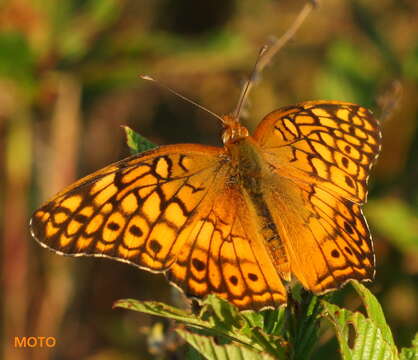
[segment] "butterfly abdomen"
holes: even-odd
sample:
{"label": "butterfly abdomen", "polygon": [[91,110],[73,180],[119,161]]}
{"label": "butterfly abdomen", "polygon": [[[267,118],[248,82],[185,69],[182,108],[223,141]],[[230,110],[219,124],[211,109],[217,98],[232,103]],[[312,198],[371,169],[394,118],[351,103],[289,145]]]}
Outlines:
{"label": "butterfly abdomen", "polygon": [[238,178],[238,183],[240,187],[240,191],[243,195],[246,205],[254,217],[255,223],[259,224],[258,230],[270,255],[272,261],[276,266],[280,275],[283,279],[290,280],[290,266],[285,246],[283,241],[280,236],[277,226],[269,206],[272,204],[268,201],[266,189],[272,181],[271,177],[277,177],[277,175],[272,174],[266,166],[266,162],[263,157],[261,149],[251,137],[247,137],[235,143],[229,147],[231,154],[232,164]]}

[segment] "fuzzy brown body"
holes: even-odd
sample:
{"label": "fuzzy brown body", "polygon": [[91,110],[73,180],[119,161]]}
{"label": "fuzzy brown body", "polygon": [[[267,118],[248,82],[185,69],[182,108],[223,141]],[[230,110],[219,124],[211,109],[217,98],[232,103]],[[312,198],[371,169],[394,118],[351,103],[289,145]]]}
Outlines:
{"label": "fuzzy brown body", "polygon": [[[277,225],[277,220],[273,216],[274,211],[271,211],[272,206],[277,208],[278,204],[272,203],[270,193],[272,191],[283,193],[280,188],[280,184],[284,184],[287,180],[283,179],[279,180],[277,173],[272,172],[272,168],[263,156],[262,150],[251,136],[247,136],[225,145],[231,157],[231,166],[233,170],[231,177],[236,186],[240,186],[240,192],[246,207],[252,215],[250,220],[257,229],[262,238],[272,260],[279,270],[281,277],[290,281],[290,266],[284,242],[281,238]],[[245,214],[241,215],[245,218]]]}

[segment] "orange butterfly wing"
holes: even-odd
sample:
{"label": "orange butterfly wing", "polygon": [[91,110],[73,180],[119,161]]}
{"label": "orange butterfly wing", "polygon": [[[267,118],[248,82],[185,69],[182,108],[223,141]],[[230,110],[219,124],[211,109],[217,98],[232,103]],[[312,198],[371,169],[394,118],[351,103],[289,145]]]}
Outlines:
{"label": "orange butterfly wing", "polygon": [[254,137],[262,148],[264,157],[276,174],[287,184],[286,193],[272,189],[269,193],[276,210],[276,220],[279,224],[279,231],[286,248],[290,269],[298,278],[306,288],[318,293],[337,288],[349,279],[370,280],[374,275],[374,254],[368,226],[359,206],[366,201],[367,192],[366,188],[369,171],[380,151],[381,134],[378,124],[367,109],[351,103],[318,101],[302,103],[298,105],[277,110],[266,116],[257,128]]}
{"label": "orange butterfly wing", "polygon": [[[286,301],[286,291],[257,234],[244,228],[243,222],[248,220],[244,205],[237,213],[237,202],[241,200],[239,192],[227,186],[228,173],[232,169],[227,164],[226,153],[220,148],[188,144],[163,147],[120,161],[82,179],[65,189],[34,213],[31,223],[32,234],[40,244],[63,255],[107,257],[132,264],[150,271],[161,272],[169,271],[168,276],[171,281],[181,287],[188,295],[202,297],[214,293],[232,302],[240,308],[260,308],[264,306],[276,306]],[[250,242],[248,233],[253,234]]]}
{"label": "orange butterfly wing", "polygon": [[213,293],[231,302],[239,308],[256,310],[266,307],[275,307],[286,302],[287,296],[286,290],[272,261],[268,250],[265,246],[258,223],[251,216],[240,191],[236,188],[230,187],[226,183],[217,190],[217,196],[199,220],[195,224],[189,240],[180,251],[176,262],[168,272],[168,278],[182,288],[187,295],[202,297],[208,294]]}
{"label": "orange butterfly wing", "polygon": [[342,197],[357,203],[362,203],[366,201],[369,171],[380,153],[381,135],[379,124],[368,109],[351,103],[332,101],[312,101],[276,110],[266,116],[259,125],[253,137],[270,156],[269,160],[274,163],[280,162],[280,175],[314,183],[337,196]]}
{"label": "orange butterfly wing", "polygon": [[224,167],[219,157],[222,149],[213,147],[194,145],[173,145],[146,152],[120,161],[94,173],[78,181],[65,189],[34,213],[31,222],[31,231],[36,240],[42,245],[56,251],[61,254],[103,256],[130,263],[152,271],[163,271],[170,267],[175,261],[179,250],[187,239],[193,223],[203,209],[202,202],[213,197],[215,185],[217,181],[216,172],[221,174]]}
{"label": "orange butterfly wing", "polygon": [[80,180],[64,190],[34,213],[31,223],[32,235],[43,245],[61,254],[103,256],[130,263],[150,271],[166,272],[170,280],[185,290],[186,294],[199,297],[214,293],[232,302],[241,309],[255,309],[286,303],[286,291],[280,278],[288,280],[293,272],[306,288],[318,293],[339,287],[348,279],[370,280],[374,273],[374,256],[369,231],[359,206],[366,200],[368,173],[380,150],[380,130],[377,122],[366,109],[353,104],[337,102],[308,102],[274,111],[261,122],[253,138],[247,136],[241,125],[235,122],[225,128],[233,136],[224,149],[190,144],[166,146],[120,161]]}

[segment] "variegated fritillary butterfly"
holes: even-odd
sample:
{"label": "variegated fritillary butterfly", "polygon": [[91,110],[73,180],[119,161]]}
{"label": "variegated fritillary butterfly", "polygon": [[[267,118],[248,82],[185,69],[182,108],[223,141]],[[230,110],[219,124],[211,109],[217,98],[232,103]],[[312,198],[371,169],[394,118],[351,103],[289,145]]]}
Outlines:
{"label": "variegated fritillary butterfly", "polygon": [[188,295],[201,298],[212,292],[229,301],[241,309],[257,309],[286,303],[287,295],[283,280],[289,281],[293,274],[308,289],[318,294],[340,287],[349,279],[370,280],[374,277],[374,253],[369,231],[360,206],[366,201],[368,173],[380,150],[381,135],[378,123],[367,109],[354,104],[335,101],[312,101],[275,110],[262,120],[252,137],[239,122],[238,116],[223,116],[223,148],[190,144],[168,145],[127,158],[94,173],[69,186],[35,212],[31,221],[31,231],[37,241],[60,254],[102,256],[126,262],[152,272],[163,272]]}

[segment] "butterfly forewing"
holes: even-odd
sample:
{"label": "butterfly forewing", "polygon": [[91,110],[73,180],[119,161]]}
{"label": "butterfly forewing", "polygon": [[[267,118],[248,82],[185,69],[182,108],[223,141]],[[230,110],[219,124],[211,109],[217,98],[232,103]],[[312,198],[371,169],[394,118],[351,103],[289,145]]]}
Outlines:
{"label": "butterfly forewing", "polygon": [[351,103],[318,101],[302,103],[298,105],[277,110],[266,116],[260,124],[255,133],[254,137],[266,152],[272,156],[268,158],[280,171],[282,176],[297,178],[303,181],[313,183],[341,197],[360,203],[366,202],[368,174],[380,151],[381,135],[379,124],[368,109]]}
{"label": "butterfly forewing", "polygon": [[262,241],[251,228],[258,224],[248,224],[246,229],[242,223],[249,218],[244,204],[240,205],[240,191],[227,185],[227,181],[231,168],[225,160],[226,156],[222,149],[206,147],[201,151],[202,147],[195,145],[169,146],[121,161],[82,179],[60,193],[52,200],[35,212],[31,224],[32,233],[41,244],[62,254],[103,256],[130,263],[152,271],[168,271],[168,278],[185,291],[188,295],[202,298],[210,293],[214,293],[230,301],[241,309],[274,307],[286,302],[286,291]]}
{"label": "butterfly forewing", "polygon": [[128,262],[153,271],[162,271],[171,266],[191,229],[190,225],[199,212],[204,209],[203,203],[211,199],[217,180],[216,174],[222,174],[223,163],[219,155],[222,149],[195,145],[168,146],[120,161],[80,180],[60,193],[34,213],[31,222],[31,230],[34,237],[43,245],[63,254],[105,256]]}

